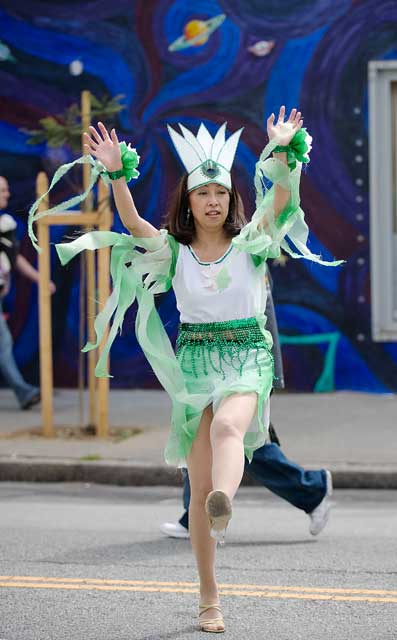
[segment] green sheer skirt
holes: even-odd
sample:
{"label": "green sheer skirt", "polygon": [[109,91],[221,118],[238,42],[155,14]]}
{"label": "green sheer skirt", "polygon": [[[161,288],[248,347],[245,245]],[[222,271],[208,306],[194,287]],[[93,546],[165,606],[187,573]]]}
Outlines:
{"label": "green sheer skirt", "polygon": [[[176,355],[185,381],[185,385],[189,400],[186,406],[187,414],[184,420],[173,411],[171,430],[165,453],[166,460],[183,467],[198,429],[203,409],[210,404],[215,412],[224,398],[236,393],[258,393],[257,416],[252,422],[244,438],[245,454],[250,461],[254,451],[264,444],[267,437],[269,418],[269,398],[273,383],[274,368],[271,347],[268,343],[255,318],[203,324],[182,324],[178,334]],[[200,409],[194,410],[198,402]]]}

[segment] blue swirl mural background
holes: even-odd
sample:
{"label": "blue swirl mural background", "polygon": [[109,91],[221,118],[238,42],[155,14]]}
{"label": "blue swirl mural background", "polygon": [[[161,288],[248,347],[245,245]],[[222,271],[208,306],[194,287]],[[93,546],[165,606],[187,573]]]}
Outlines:
{"label": "blue swirl mural background", "polygon": [[[229,132],[245,126],[234,167],[234,177],[249,213],[254,207],[253,180],[255,161],[265,143],[266,117],[282,105],[300,107],[315,141],[311,163],[302,180],[302,199],[311,231],[310,248],[326,257],[346,258],[346,266],[330,270],[300,260],[271,265],[288,389],[304,390],[348,389],[380,392],[397,391],[397,344],[372,342],[370,329],[367,64],[369,60],[397,58],[397,6],[394,0],[321,0],[306,2],[263,0],[198,0],[192,4],[181,0],[104,0],[56,2],[26,0],[19,6],[10,0],[2,0],[0,11],[0,173],[8,177],[13,193],[9,208],[18,220],[23,253],[32,261],[37,260],[26,236],[26,213],[34,197],[36,172],[72,158],[69,149],[51,150],[44,145],[30,146],[24,130],[36,128],[40,118],[61,113],[87,88],[97,96],[123,94],[125,108],[117,119],[121,137],[133,142],[141,156],[140,177],[133,187],[138,210],[149,220],[159,226],[170,193],[180,174],[180,167],[166,132],[166,124],[181,122],[195,130],[203,120],[212,132],[227,119]],[[53,276],[58,288],[53,300],[55,384],[75,386],[77,378],[79,307],[79,263],[63,270],[53,258]],[[37,290],[19,276],[8,300],[17,359],[29,380],[38,379],[38,341]],[[112,353],[112,385],[125,387],[158,385],[135,340],[133,326],[135,311],[131,309]],[[221,13],[227,17],[204,43],[169,51],[191,20],[210,21]],[[171,293],[158,299],[159,310],[171,337],[175,337],[178,318]],[[84,65],[82,75],[72,76],[68,67],[76,59]],[[67,230],[54,227],[51,241],[58,241]],[[66,184],[57,197],[70,196]],[[116,217],[115,230],[122,230]]]}

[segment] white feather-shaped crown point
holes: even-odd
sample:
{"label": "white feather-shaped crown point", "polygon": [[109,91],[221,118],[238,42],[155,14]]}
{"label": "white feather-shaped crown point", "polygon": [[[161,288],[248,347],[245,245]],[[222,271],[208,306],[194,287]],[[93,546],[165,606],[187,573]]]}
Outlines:
{"label": "white feather-shaped crown point", "polygon": [[210,182],[218,182],[230,189],[231,185],[230,171],[235,155],[239,139],[243,129],[236,131],[226,140],[225,135],[227,122],[221,125],[213,138],[202,122],[196,136],[183,125],[179,124],[182,135],[167,125],[170,136],[177,152],[188,174],[188,191],[200,185]]}
{"label": "white feather-shaped crown point", "polygon": [[167,126],[169,134],[181,160],[183,163],[187,172],[190,173],[196,166],[202,162],[200,155],[192,145],[182,136],[168,125]]}
{"label": "white feather-shaped crown point", "polygon": [[197,135],[197,139],[205,151],[208,158],[211,153],[212,143],[213,145],[213,139],[212,137],[203,123],[201,123]]}
{"label": "white feather-shaped crown point", "polygon": [[192,147],[200,158],[201,162],[203,162],[207,159],[207,155],[205,150],[198,139],[194,135],[194,134],[181,124],[179,122],[179,126],[185,139]]}
{"label": "white feather-shaped crown point", "polygon": [[237,148],[237,147],[243,128],[241,128],[230,136],[221,149],[218,156],[217,161],[220,164],[230,171],[231,169]]}
{"label": "white feather-shaped crown point", "polygon": [[221,126],[218,130],[214,138],[211,151],[211,159],[217,162],[221,151],[225,144],[225,140],[226,122],[221,125]]}

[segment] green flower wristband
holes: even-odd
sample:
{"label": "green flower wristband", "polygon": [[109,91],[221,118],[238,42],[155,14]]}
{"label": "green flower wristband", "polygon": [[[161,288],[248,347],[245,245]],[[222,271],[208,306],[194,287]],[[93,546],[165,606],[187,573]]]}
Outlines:
{"label": "green flower wristband", "polygon": [[117,180],[124,176],[127,183],[133,178],[135,179],[140,175],[136,168],[139,163],[139,157],[135,149],[132,148],[123,141],[119,144],[122,164],[122,169],[117,170],[112,172],[106,171],[106,175],[112,180]]}
{"label": "green flower wristband", "polygon": [[312,147],[311,144],[312,138],[308,133],[306,129],[300,129],[294,136],[287,146],[278,145],[273,149],[273,153],[287,152],[287,163],[290,170],[293,171],[296,167],[297,161],[303,164],[310,162],[309,153]]}

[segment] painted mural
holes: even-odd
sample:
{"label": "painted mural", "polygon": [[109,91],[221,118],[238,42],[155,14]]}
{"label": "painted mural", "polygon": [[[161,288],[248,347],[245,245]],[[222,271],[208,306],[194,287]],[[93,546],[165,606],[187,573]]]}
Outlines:
{"label": "painted mural", "polygon": [[[35,198],[35,177],[42,168],[51,174],[58,165],[75,157],[67,144],[59,148],[29,144],[28,130],[36,129],[41,118],[62,113],[79,100],[82,89],[89,89],[96,97],[122,95],[123,110],[117,115],[118,136],[133,143],[141,157],[140,178],[133,186],[137,208],[145,218],[158,225],[167,207],[167,198],[180,174],[180,167],[166,130],[166,124],[181,122],[194,130],[203,120],[212,133],[226,119],[229,132],[245,126],[234,167],[234,178],[249,211],[254,209],[253,179],[255,162],[266,141],[266,117],[281,105],[298,106],[315,141],[310,163],[302,179],[302,202],[311,231],[310,249],[326,258],[346,258],[346,264],[334,270],[284,257],[271,265],[288,389],[301,391],[343,389],[379,392],[397,392],[397,344],[372,342],[370,326],[367,61],[397,58],[397,5],[395,0],[324,0],[275,2],[271,0],[102,0],[57,2],[26,0],[22,3],[2,0],[0,12],[0,173],[8,177],[13,194],[9,209],[17,219],[22,251],[33,262],[37,257],[26,236],[27,209]],[[76,385],[79,345],[80,262],[62,270],[54,256],[52,269],[57,291],[53,300],[55,381],[58,386]],[[18,361],[29,380],[38,379],[38,339],[37,290],[19,276],[7,302]],[[131,308],[111,354],[112,385],[120,387],[150,387],[158,385],[136,342],[133,330],[135,310]],[[178,318],[172,293],[158,298],[158,308],[171,338],[175,338]],[[66,182],[56,193],[57,199],[71,196],[71,186]],[[52,243],[60,240],[66,229],[53,228]],[[117,217],[114,230],[122,230]]]}

